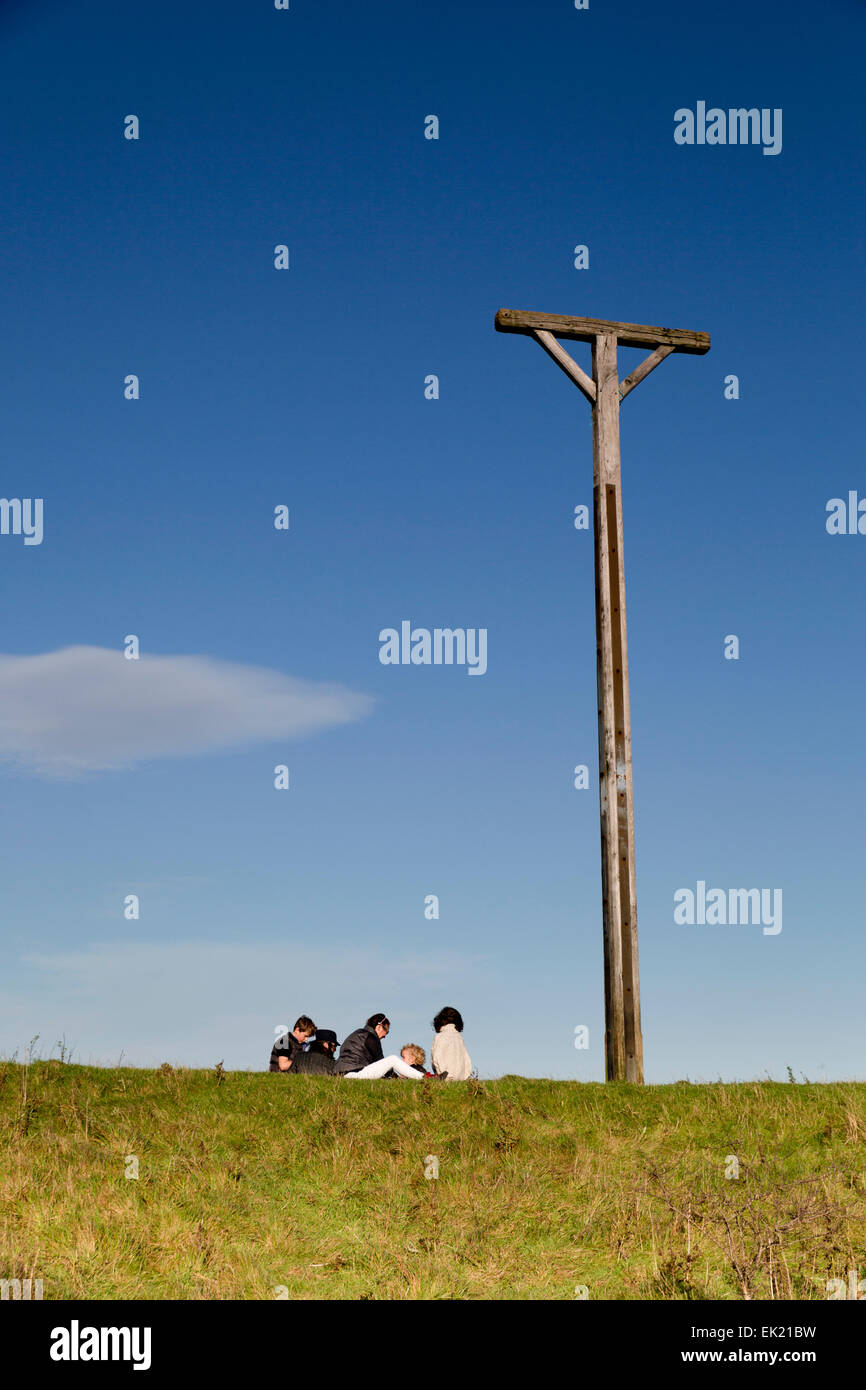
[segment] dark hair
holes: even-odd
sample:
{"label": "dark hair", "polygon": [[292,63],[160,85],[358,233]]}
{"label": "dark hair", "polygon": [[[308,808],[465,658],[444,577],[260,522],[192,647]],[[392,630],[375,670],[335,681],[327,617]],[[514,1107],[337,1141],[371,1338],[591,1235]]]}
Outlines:
{"label": "dark hair", "polygon": [[310,1033],[315,1033],[316,1027],[313,1021],[308,1016],[302,1015],[296,1020],[293,1032],[298,1030]]}
{"label": "dark hair", "polygon": [[464,1025],[462,1017],[458,1010],[450,1006],[446,1006],[436,1015],[433,1021],[434,1031],[438,1033],[445,1024],[454,1024],[458,1032],[462,1032]]}
{"label": "dark hair", "polygon": [[390,1027],[390,1021],[384,1013],[375,1013],[367,1019],[365,1026],[369,1028],[374,1028],[381,1024]]}

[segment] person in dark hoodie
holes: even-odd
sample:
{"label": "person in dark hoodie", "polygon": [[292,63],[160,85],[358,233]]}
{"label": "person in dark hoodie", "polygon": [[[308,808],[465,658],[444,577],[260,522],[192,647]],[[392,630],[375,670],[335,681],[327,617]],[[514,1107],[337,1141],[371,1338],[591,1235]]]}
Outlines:
{"label": "person in dark hoodie", "polygon": [[335,1052],[338,1045],[337,1035],[333,1030],[317,1029],[315,1039],[311,1042],[308,1051],[302,1051],[296,1055],[291,1070],[291,1075],[318,1075],[335,1076]]}
{"label": "person in dark hoodie", "polygon": [[381,1079],[393,1071],[406,1079],[423,1080],[423,1075],[396,1054],[383,1056],[382,1041],[390,1031],[390,1022],[384,1014],[378,1013],[371,1015],[364,1026],[351,1033],[342,1044],[336,1067],[337,1074],[352,1079]]}

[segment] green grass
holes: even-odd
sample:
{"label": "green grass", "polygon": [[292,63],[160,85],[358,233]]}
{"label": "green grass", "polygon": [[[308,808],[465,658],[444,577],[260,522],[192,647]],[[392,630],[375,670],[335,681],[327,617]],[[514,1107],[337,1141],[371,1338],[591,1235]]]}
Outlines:
{"label": "green grass", "polygon": [[[574,1299],[583,1285],[590,1299],[768,1298],[825,1299],[827,1279],[866,1273],[866,1180],[860,1169],[866,1132],[866,1085],[761,1083],[635,1087],[507,1078],[487,1083],[349,1082],[315,1078],[177,1070],[100,1069],[36,1060],[28,1066],[0,1062],[0,1278],[42,1278],[45,1299],[274,1299],[282,1286],[290,1299]],[[425,1178],[427,1155],[438,1158],[439,1178]],[[128,1155],[138,1158],[138,1180],[128,1179]]]}

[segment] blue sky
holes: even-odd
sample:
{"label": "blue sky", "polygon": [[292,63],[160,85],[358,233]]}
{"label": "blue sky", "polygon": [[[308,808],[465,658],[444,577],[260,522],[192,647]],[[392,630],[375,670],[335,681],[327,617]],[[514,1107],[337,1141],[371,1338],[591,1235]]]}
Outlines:
{"label": "blue sky", "polygon": [[[592,498],[590,407],[534,343],[493,332],[498,307],[529,308],[710,331],[708,357],[673,356],[622,405],[622,446],[644,1043],[647,1080],[805,1074],[814,1080],[866,1073],[862,738],[864,537],[826,534],[827,500],[866,488],[862,446],[863,6],[853,3],[702,6],[549,0],[531,4],[265,3],[34,4],[1,5],[3,496],[44,498],[43,544],[0,535],[4,614],[0,661],[2,908],[1,1052],[65,1037],[82,1061],[263,1067],[275,1029],[304,1010],[342,1036],[378,1008],[393,1018],[392,1040],[430,1042],[430,1018],[445,1002],[459,1006],[480,1073],[604,1078],[592,539],[572,526],[573,507]],[[378,633],[402,622],[488,630],[488,670],[380,665]],[[674,111],[697,104],[783,109],[783,151],[674,144]],[[783,889],[784,930],[676,925],[672,895],[695,884]],[[125,635],[139,636],[141,661],[123,661]],[[573,789],[575,764],[590,765],[590,790]],[[274,245],[289,245],[291,269],[274,270]],[[290,790],[273,789],[274,765],[290,767]],[[141,400],[124,400],[126,374],[140,376]],[[740,637],[740,661],[722,659],[728,633]],[[290,530],[273,530],[276,505],[290,507]],[[123,919],[128,893],[140,895],[140,920]],[[425,895],[439,895],[439,921],[424,919]],[[140,139],[123,139],[127,114],[140,116]],[[589,246],[589,269],[573,268],[574,245]],[[440,139],[424,139],[426,115],[439,115]],[[427,374],[439,376],[440,399],[424,399]],[[727,374],[739,376],[740,399],[724,399]],[[590,1049],[574,1049],[576,1026],[590,1028]],[[620,350],[621,376],[643,355]]]}

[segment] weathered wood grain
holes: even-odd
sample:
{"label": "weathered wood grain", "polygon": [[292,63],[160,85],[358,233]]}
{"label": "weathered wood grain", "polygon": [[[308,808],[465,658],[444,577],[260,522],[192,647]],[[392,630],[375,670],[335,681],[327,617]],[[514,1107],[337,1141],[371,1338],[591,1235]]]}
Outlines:
{"label": "weathered wood grain", "polygon": [[540,329],[558,337],[593,342],[599,334],[615,335],[618,341],[627,346],[641,346],[651,348],[667,344],[677,351],[692,354],[703,354],[710,350],[710,335],[704,332],[661,327],[537,312],[500,309],[495,316],[496,331],[528,334]]}

